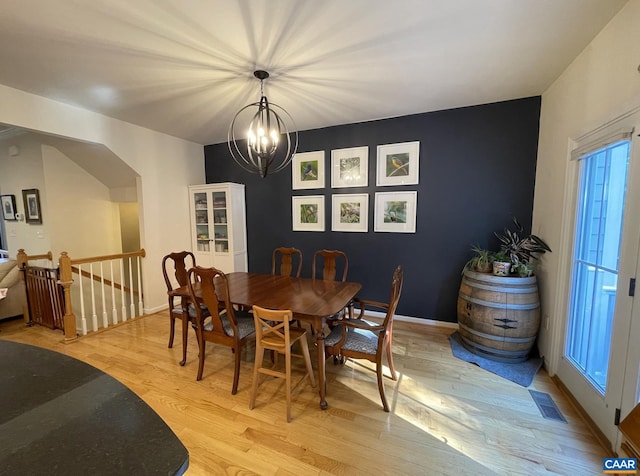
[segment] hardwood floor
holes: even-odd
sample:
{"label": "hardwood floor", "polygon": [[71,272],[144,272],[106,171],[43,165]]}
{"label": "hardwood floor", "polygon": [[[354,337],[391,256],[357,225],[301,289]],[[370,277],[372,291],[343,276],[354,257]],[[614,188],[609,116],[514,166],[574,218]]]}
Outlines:
{"label": "hardwood floor", "polygon": [[540,370],[530,388],[550,393],[569,423],[546,420],[540,414],[527,389],[452,356],[448,339],[451,329],[397,322],[394,328],[394,359],[399,381],[386,380],[385,387],[392,413],[382,411],[375,375],[364,362],[347,362],[344,367],[327,364],[329,410],[320,411],[317,393],[306,380],[292,392],[292,423],[286,423],[283,380],[263,377],[254,411],[248,409],[254,351],[253,345],[245,348],[237,396],[231,395],[233,359],[229,349],[209,344],[202,382],[195,382],[198,351],[194,332],[190,332],[186,366],[178,366],[182,351],[178,329],[174,349],[168,349],[168,313],[162,312],[133,320],[110,330],[85,337],[72,344],[62,344],[62,334],[40,327],[27,328],[21,321],[0,321],[0,338],[50,348],[89,363],[115,377],[143,398],[170,426],[190,452],[189,475],[234,474],[288,475],[365,474],[488,475],[601,474],[602,458],[607,455],[578,414],[544,370]]}

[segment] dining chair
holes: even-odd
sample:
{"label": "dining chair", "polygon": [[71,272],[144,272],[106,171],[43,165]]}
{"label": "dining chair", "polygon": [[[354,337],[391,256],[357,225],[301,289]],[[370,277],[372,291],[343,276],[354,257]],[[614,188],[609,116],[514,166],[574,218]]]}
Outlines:
{"label": "dining chair", "polygon": [[[272,310],[253,305],[253,315],[255,323],[256,339],[256,348],[252,387],[249,408],[254,409],[257,391],[259,384],[259,375],[262,374],[285,379],[286,399],[286,408],[287,422],[291,422],[291,393],[292,389],[291,382],[291,357],[297,357],[304,358],[307,372],[296,384],[294,388],[308,375],[313,388],[316,386],[309,353],[306,330],[299,327],[291,327],[293,315],[292,310]],[[271,350],[276,357],[271,368],[263,368],[264,350]],[[285,358],[285,372],[277,370],[277,354],[283,354]],[[294,354],[291,350],[292,346],[299,340],[303,354]]]}
{"label": "dining chair", "polygon": [[[338,269],[342,268],[342,282],[346,281],[348,270],[348,258],[345,252],[337,250],[328,250],[324,249],[315,252],[313,256],[312,267],[312,278],[316,279],[321,269],[322,273],[322,280],[331,281],[335,281]],[[347,314],[352,315],[352,303],[350,302],[345,308],[336,314],[328,318],[330,319],[341,318]],[[329,326],[332,327],[334,325],[329,320]],[[316,331],[311,327],[312,335]]]}
{"label": "dining chair", "polygon": [[278,267],[280,276],[291,276],[294,268],[294,262],[297,262],[297,268],[295,277],[300,278],[302,267],[302,252],[298,249],[294,248],[281,247],[274,249],[272,256],[272,274],[276,276]]}
{"label": "dining chair", "polygon": [[[204,304],[208,312],[200,305],[194,307],[196,314],[195,322],[199,348],[199,362],[197,376],[197,381],[201,381],[203,372],[206,353],[206,341],[229,347],[235,355],[234,375],[231,393],[235,395],[238,387],[242,348],[255,334],[254,322],[251,313],[247,311],[235,310],[230,300],[226,275],[221,271],[215,268],[205,268],[198,266],[188,271],[188,287],[190,296],[193,303]],[[225,303],[221,307],[220,303]]]}
{"label": "dining chair", "polygon": [[[188,285],[188,270],[195,266],[195,257],[193,253],[188,251],[182,251],[180,252],[172,252],[163,257],[162,262],[162,270],[167,289],[170,323],[170,330],[168,347],[173,348],[175,329],[175,320],[178,319],[182,322],[182,334],[183,358],[179,365],[185,365],[186,360],[188,333],[188,325],[195,317],[195,311],[187,305],[188,299],[180,298],[180,302],[176,303],[177,296],[173,294],[174,289]],[[172,277],[170,277],[170,268],[173,268]]]}
{"label": "dining chair", "polygon": [[342,268],[342,274],[341,281],[345,283],[348,270],[348,259],[346,253],[336,250],[328,250],[324,249],[315,252],[313,256],[312,267],[312,278],[314,279],[318,278],[317,273],[321,271],[323,280],[332,281],[336,281],[337,269]]}
{"label": "dining chair", "polygon": [[[398,266],[394,271],[391,288],[389,303],[354,298],[355,305],[359,308],[359,314],[354,318],[347,318],[333,321],[335,325],[325,340],[325,351],[327,356],[334,356],[334,363],[344,363],[344,358],[365,359],[375,363],[379,391],[384,411],[389,413],[389,408],[384,392],[382,354],[386,354],[392,380],[397,380],[393,362],[392,348],[393,328],[393,320],[402,289],[403,277],[402,267]],[[367,308],[381,309],[387,311],[382,323],[371,322],[363,319]]]}

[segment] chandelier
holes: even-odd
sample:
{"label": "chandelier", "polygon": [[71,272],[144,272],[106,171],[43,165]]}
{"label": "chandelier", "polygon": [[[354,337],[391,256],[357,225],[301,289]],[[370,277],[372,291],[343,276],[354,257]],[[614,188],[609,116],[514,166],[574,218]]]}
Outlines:
{"label": "chandelier", "polygon": [[260,80],[260,101],[246,106],[239,110],[231,122],[228,133],[228,146],[231,154],[236,163],[249,172],[258,174],[264,178],[269,173],[275,173],[285,168],[291,161],[297,149],[298,141],[298,136],[293,119],[288,112],[276,104],[270,103],[264,94],[263,83],[269,76],[268,72],[261,70],[256,70],[253,75]]}

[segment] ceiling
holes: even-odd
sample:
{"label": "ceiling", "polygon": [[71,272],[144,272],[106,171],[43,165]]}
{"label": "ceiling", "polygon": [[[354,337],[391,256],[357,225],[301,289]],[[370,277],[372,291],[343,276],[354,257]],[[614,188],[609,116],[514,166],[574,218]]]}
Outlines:
{"label": "ceiling", "polygon": [[226,142],[228,125],[239,108],[259,99],[259,83],[252,74],[255,69],[266,69],[272,75],[265,83],[265,94],[292,115],[301,130],[541,95],[627,1],[624,0],[209,0],[2,0],[0,11],[0,83],[202,144]]}

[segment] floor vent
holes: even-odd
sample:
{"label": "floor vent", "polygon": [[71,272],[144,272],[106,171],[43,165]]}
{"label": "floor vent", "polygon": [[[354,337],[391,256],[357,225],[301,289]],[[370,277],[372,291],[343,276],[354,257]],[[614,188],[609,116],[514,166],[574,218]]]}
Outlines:
{"label": "floor vent", "polygon": [[544,418],[554,420],[561,421],[566,423],[567,421],[559,410],[552,398],[548,393],[541,392],[533,390],[528,390],[541,413]]}

